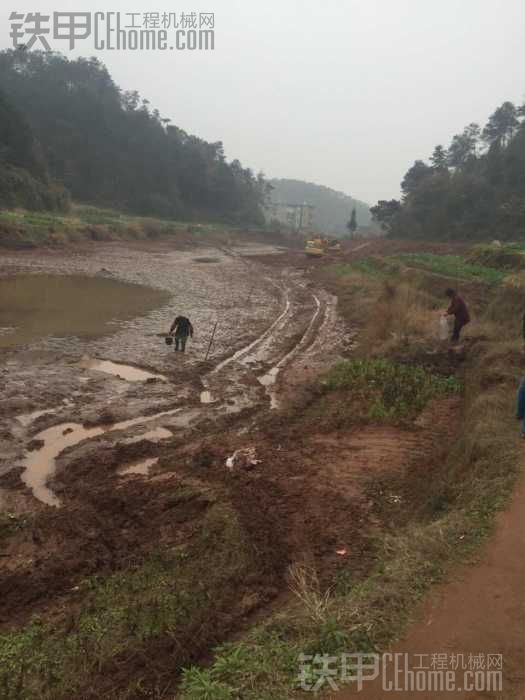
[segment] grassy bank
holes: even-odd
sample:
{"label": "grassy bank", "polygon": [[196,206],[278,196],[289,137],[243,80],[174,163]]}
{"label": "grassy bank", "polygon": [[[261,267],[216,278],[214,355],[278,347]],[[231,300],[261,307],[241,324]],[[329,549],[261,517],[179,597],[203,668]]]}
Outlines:
{"label": "grassy bank", "polygon": [[343,392],[347,402],[350,394],[350,403],[355,402],[365,406],[364,414],[368,420],[397,420],[416,416],[430,400],[460,390],[461,384],[453,377],[445,378],[431,374],[421,367],[401,364],[384,359],[366,359],[338,362],[322,381],[323,388],[330,392],[334,391]]}
{"label": "grassy bank", "polygon": [[460,255],[439,255],[428,253],[412,254],[408,253],[399,255],[392,259],[397,260],[407,266],[418,267],[428,270],[441,275],[449,277],[457,281],[479,281],[488,284],[499,284],[505,276],[505,271],[473,260],[469,260]]}
{"label": "grassy bank", "polygon": [[228,244],[232,237],[243,232],[243,228],[219,223],[196,223],[127,215],[114,210],[81,205],[74,205],[69,213],[65,214],[19,210],[0,210],[0,248],[23,249],[58,246],[89,241],[136,240],[153,240],[165,237],[169,237],[183,244],[212,239],[216,243]]}
{"label": "grassy bank", "polygon": [[498,264],[499,259],[494,256],[490,258],[477,257],[474,252],[468,257],[453,254],[441,255],[433,253],[426,252],[422,253],[401,253],[384,257],[372,256],[334,265],[331,272],[336,276],[341,277],[362,273],[368,277],[377,278],[385,280],[403,271],[403,268],[418,269],[431,272],[437,275],[451,278],[451,282],[457,284],[461,282],[479,282],[489,285],[496,285],[501,283],[510,270],[519,270],[523,268],[523,256],[520,254],[501,256],[508,264]]}

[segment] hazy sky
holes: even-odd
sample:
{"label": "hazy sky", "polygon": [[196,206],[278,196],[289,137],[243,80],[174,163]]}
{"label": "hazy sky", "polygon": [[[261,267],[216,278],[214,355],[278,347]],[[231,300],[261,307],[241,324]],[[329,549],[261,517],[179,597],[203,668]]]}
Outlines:
{"label": "hazy sky", "polygon": [[[98,0],[3,0],[0,47],[9,47],[9,12],[97,11],[110,12],[215,12],[215,51],[95,52],[91,40],[81,41],[72,55],[95,55],[105,62],[116,82],[124,89],[136,89],[175,124],[210,141],[223,140],[228,159],[238,158],[245,164],[270,176],[302,179],[333,187],[370,203],[399,195],[399,182],[409,165],[417,158],[427,158],[437,143],[448,145],[452,136],[473,120],[484,124],[489,114],[504,100],[525,102],[525,1],[517,0],[165,0],[115,2]],[[52,40],[52,47],[69,54],[67,43]]]}

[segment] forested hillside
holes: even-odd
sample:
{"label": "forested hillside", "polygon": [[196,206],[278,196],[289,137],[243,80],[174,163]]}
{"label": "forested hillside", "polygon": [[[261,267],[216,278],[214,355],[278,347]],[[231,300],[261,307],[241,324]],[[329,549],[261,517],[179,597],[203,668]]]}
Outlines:
{"label": "forested hillside", "polygon": [[336,191],[327,187],[303,181],[290,179],[273,179],[269,182],[272,187],[271,198],[275,202],[298,204],[305,202],[315,207],[315,226],[321,231],[329,234],[340,235],[348,234],[347,224],[350,219],[352,210],[355,205],[357,222],[359,226],[369,225],[371,217],[368,205],[342,192]]}
{"label": "forested hillside", "polygon": [[4,94],[0,92],[0,207],[22,207],[30,209],[65,209],[68,205],[68,198],[63,188],[50,184],[46,164],[40,146],[23,115],[10,103]]}
{"label": "forested hillside", "polygon": [[381,201],[371,210],[375,218],[392,236],[422,239],[512,239],[525,238],[525,107],[517,107],[510,102],[504,102],[491,116],[483,129],[476,123],[469,124],[462,133],[454,136],[448,149],[440,145],[436,146],[427,163],[418,159],[406,174],[401,184],[403,196],[401,200]]}
{"label": "forested hillside", "polygon": [[[75,200],[127,210],[137,214],[176,218],[206,218],[237,222],[263,222],[261,207],[265,194],[265,181],[237,161],[227,162],[221,142],[209,143],[173,125],[136,92],[123,92],[113,81],[106,68],[96,58],[69,60],[61,54],[10,50],[0,53],[0,89],[22,117],[13,119],[11,109],[3,102],[0,117],[3,145],[8,141],[10,147],[0,152],[0,198],[6,198],[5,181],[13,167],[22,168],[19,177],[38,177],[42,183],[48,176],[67,189]],[[19,121],[19,131],[13,131],[13,123]],[[35,161],[38,143],[42,151]],[[52,202],[42,202],[49,209]]]}

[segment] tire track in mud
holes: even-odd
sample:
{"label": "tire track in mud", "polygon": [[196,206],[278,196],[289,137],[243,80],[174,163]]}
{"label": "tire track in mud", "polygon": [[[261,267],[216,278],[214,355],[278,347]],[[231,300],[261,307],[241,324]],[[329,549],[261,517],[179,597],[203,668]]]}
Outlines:
{"label": "tire track in mud", "polygon": [[270,399],[270,408],[279,408],[279,403],[276,390],[271,387],[275,387],[279,374],[284,367],[293,360],[303,347],[309,343],[311,344],[316,340],[309,340],[322,307],[319,299],[315,294],[311,294],[316,304],[315,311],[305,332],[298,343],[275,365],[262,377],[258,377],[258,381],[266,388],[266,392]]}
{"label": "tire track in mud", "polygon": [[275,331],[277,331],[280,327],[285,325],[287,318],[291,317],[290,288],[284,288],[284,309],[271,325],[271,326],[252,342],[221,362],[212,370],[211,374],[217,373],[232,362],[242,362],[251,351],[264,343],[271,338]]}
{"label": "tire track in mud", "polygon": [[[211,384],[224,369],[233,365],[231,375],[218,378],[219,392],[221,383],[233,382],[241,392],[246,391],[242,385],[242,372],[251,375],[264,388],[272,409],[278,408],[279,404],[277,383],[279,375],[296,360],[309,353],[321,350],[320,336],[331,326],[335,326],[337,319],[334,303],[328,303],[325,292],[307,293],[313,304],[313,313],[299,323],[298,330],[300,335],[291,348],[286,347],[286,331],[293,330],[293,326],[297,324],[297,315],[304,311],[305,306],[302,300],[305,290],[299,282],[295,287],[289,284],[280,288],[283,293],[283,310],[266,331],[248,345],[221,362],[202,380],[207,403],[217,390],[213,390]],[[269,359],[272,367],[261,371],[261,365],[267,364]],[[258,399],[254,398],[254,403],[258,403]],[[323,318],[319,324],[319,316]]]}

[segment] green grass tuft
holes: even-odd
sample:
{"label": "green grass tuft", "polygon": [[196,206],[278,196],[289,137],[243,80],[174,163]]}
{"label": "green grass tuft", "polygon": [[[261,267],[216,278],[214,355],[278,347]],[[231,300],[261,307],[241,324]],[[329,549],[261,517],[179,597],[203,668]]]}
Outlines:
{"label": "green grass tuft", "polygon": [[433,375],[420,367],[395,363],[385,359],[344,360],[335,365],[322,382],[324,389],[329,391],[344,390],[351,392],[352,398],[361,398],[368,406],[368,418],[376,420],[405,418],[421,411],[430,399],[461,391],[461,385],[455,377],[442,377]]}
{"label": "green grass tuft", "polygon": [[397,261],[406,265],[414,267],[421,267],[434,273],[457,278],[458,280],[477,281],[495,285],[500,284],[504,278],[507,272],[474,262],[470,262],[464,257],[457,255],[442,255],[427,253],[406,253],[390,257],[389,260]]}

